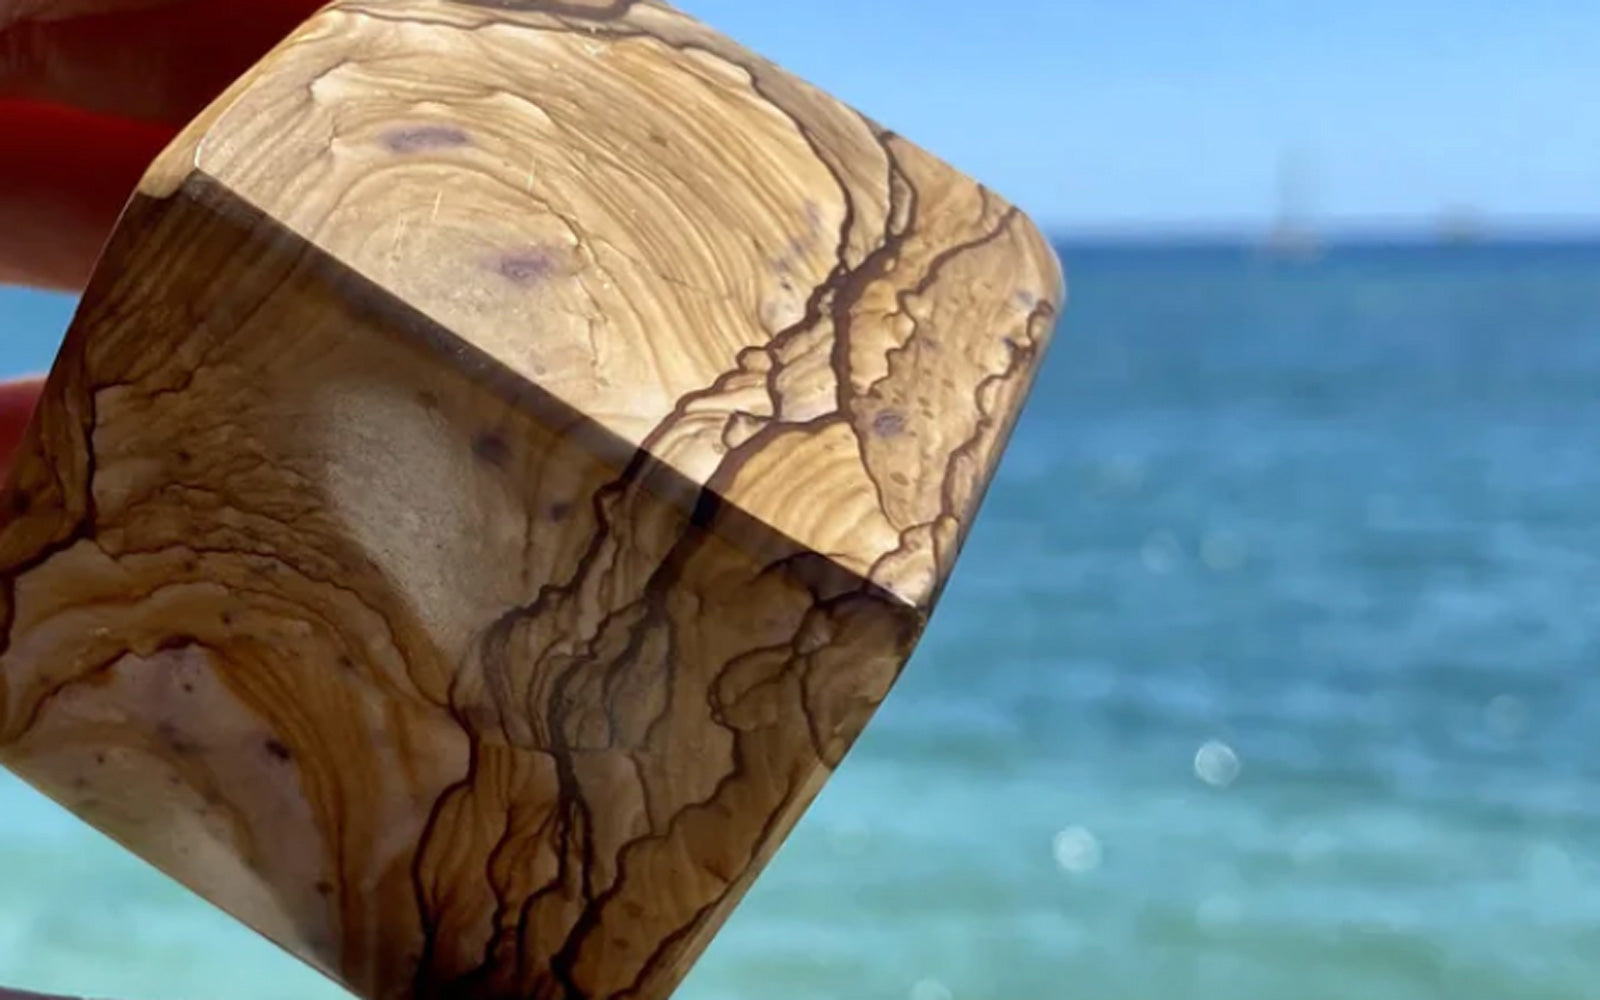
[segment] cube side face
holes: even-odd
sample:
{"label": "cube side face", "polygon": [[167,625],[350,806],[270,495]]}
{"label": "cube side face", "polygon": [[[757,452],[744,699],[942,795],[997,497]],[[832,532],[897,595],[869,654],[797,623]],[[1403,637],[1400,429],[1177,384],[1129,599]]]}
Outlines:
{"label": "cube side face", "polygon": [[1064,286],[1050,245],[1015,207],[931,155],[687,16],[660,4],[437,0],[338,0],[269,57],[250,86],[211,124],[197,164],[272,218],[617,436],[804,549],[824,553],[913,606],[928,610],[949,573],[1053,332]]}
{"label": "cube side face", "polygon": [[667,996],[872,716],[910,653],[923,617],[893,595],[728,507],[691,521],[675,501],[677,471],[641,452],[621,466],[593,445],[595,431],[493,362],[466,360],[453,336],[200,174],[165,199],[137,199],[88,292],[3,498],[14,516],[0,528],[0,763],[176,879],[364,997]]}

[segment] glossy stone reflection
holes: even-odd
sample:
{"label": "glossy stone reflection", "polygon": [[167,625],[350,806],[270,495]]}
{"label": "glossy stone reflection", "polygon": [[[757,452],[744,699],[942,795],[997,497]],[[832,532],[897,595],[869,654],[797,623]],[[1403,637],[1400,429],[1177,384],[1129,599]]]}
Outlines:
{"label": "glossy stone reflection", "polygon": [[258,66],[163,154],[144,179],[86,296],[3,501],[17,515],[0,527],[0,761],[143,858],[366,1000],[505,1000],[532,996],[665,1000],[867,726],[926,629],[1049,343],[1063,289],[1053,251],[1017,209],[932,156],[681,13],[657,4],[339,0]]}

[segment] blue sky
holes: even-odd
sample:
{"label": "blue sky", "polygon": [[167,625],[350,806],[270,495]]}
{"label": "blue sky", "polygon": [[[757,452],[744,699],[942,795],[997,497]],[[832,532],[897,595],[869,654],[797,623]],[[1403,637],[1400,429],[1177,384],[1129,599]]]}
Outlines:
{"label": "blue sky", "polygon": [[1144,0],[1090,3],[1074,0],[812,0],[804,3],[678,0],[678,5],[847,100],[986,181],[1057,231],[1259,229],[1276,214],[1280,176],[1290,177],[1308,214],[1323,227],[1431,226],[1441,213],[1468,207],[1493,227],[1600,228],[1600,0],[1341,0]]}

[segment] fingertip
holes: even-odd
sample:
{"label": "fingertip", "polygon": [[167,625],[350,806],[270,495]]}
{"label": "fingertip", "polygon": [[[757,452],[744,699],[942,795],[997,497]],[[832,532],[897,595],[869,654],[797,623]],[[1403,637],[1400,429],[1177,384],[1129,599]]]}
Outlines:
{"label": "fingertip", "polygon": [[27,98],[111,115],[179,126],[189,121],[264,54],[290,35],[325,0],[52,0],[31,16],[5,22],[5,0],[0,0],[0,97]]}
{"label": "fingertip", "polygon": [[171,129],[32,102],[0,100],[0,282],[72,290],[82,288],[106,239],[143,173],[171,136]]}

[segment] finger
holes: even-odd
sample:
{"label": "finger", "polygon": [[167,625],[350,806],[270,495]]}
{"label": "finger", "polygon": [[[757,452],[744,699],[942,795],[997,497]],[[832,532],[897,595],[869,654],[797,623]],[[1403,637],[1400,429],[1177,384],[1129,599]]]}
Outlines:
{"label": "finger", "polygon": [[0,282],[73,291],[83,287],[117,218],[143,172],[170,137],[170,129],[42,105],[0,100]]}
{"label": "finger", "polygon": [[[8,474],[43,389],[43,380],[36,377],[0,382],[0,481]],[[4,1000],[4,991],[0,989],[0,1000]]]}
{"label": "finger", "polygon": [[93,112],[179,125],[187,122],[244,71],[321,6],[321,0],[173,0],[153,6],[141,3],[71,0],[71,4],[22,0],[35,13],[0,22],[0,98],[26,99],[68,105]]}

